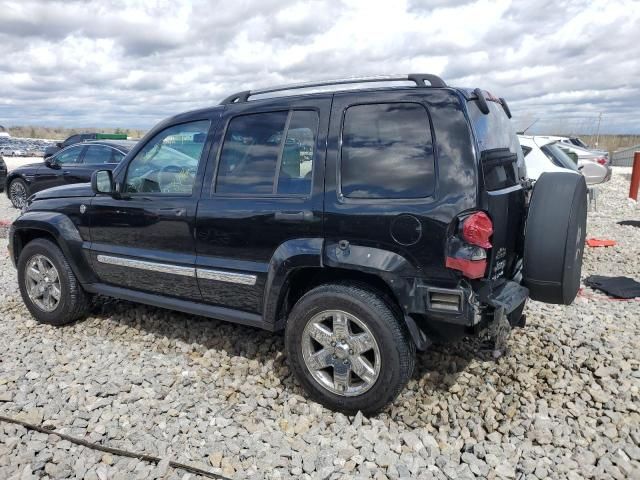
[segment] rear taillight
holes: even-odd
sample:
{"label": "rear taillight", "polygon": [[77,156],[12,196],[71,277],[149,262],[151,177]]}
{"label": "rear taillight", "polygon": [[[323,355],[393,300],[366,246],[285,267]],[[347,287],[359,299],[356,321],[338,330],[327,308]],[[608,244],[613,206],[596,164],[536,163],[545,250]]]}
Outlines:
{"label": "rear taillight", "polygon": [[606,165],[607,163],[607,162],[606,158],[602,157],[597,159],[597,163],[601,165]]}
{"label": "rear taillight", "polygon": [[487,249],[492,246],[489,240],[493,232],[493,225],[491,220],[485,212],[476,212],[463,220],[462,227],[462,238],[468,243]]}
{"label": "rear taillight", "polygon": [[491,220],[485,212],[476,212],[461,219],[457,229],[457,233],[449,238],[447,245],[446,267],[459,271],[466,277],[470,279],[482,278],[485,274],[487,265],[487,254],[486,249],[491,248],[490,238],[493,233],[493,225]]}

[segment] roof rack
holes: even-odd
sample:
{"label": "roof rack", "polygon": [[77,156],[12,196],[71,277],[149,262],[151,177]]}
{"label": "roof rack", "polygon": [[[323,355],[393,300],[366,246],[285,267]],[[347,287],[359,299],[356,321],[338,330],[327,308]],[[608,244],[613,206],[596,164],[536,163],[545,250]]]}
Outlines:
{"label": "roof rack", "polygon": [[269,93],[298,89],[327,86],[351,84],[379,82],[400,81],[414,81],[417,87],[427,87],[428,85],[424,82],[429,82],[429,86],[438,88],[442,88],[447,86],[445,82],[438,76],[431,74],[408,74],[404,75],[379,76],[363,77],[354,77],[350,78],[301,83],[277,86],[254,90],[242,91],[231,95],[227,97],[220,103],[221,105],[246,102],[250,96]]}

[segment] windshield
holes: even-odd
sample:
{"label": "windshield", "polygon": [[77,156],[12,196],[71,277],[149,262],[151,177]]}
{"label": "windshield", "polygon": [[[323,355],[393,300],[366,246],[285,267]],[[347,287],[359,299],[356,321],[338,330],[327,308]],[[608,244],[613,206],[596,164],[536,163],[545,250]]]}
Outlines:
{"label": "windshield", "polygon": [[578,171],[578,168],[576,164],[565,152],[557,143],[552,143],[541,147],[542,152],[557,166],[563,168],[569,169],[574,171]]}
{"label": "windshield", "polygon": [[577,146],[587,149],[590,148],[579,138],[575,137],[570,139],[571,143],[572,143]]}

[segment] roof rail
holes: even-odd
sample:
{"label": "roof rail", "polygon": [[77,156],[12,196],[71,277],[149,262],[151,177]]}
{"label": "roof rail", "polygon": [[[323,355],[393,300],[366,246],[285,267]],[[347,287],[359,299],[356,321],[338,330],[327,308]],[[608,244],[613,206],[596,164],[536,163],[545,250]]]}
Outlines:
{"label": "roof rail", "polygon": [[340,79],[301,83],[277,86],[254,90],[248,90],[235,93],[225,98],[220,105],[246,102],[250,96],[269,93],[298,89],[327,86],[378,82],[401,81],[414,81],[417,87],[424,87],[428,86],[425,82],[429,82],[429,86],[439,88],[447,87],[446,83],[438,76],[431,74],[408,74],[404,75],[377,76],[365,77],[356,77]]}

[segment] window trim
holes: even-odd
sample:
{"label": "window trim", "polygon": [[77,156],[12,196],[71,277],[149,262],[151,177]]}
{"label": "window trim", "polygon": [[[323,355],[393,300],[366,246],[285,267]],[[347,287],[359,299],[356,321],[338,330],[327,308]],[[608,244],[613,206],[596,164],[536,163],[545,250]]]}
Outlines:
{"label": "window trim", "polygon": [[[438,189],[438,167],[436,141],[432,118],[428,107],[423,103],[417,100],[402,100],[398,101],[388,100],[382,101],[373,101],[352,103],[344,106],[341,116],[340,130],[338,146],[338,156],[336,164],[336,195],[340,203],[371,204],[399,203],[406,204],[422,204],[435,202]],[[427,130],[430,134],[433,153],[434,177],[433,192],[429,195],[422,197],[371,198],[357,198],[345,196],[342,190],[342,161],[343,139],[345,121],[347,110],[352,107],[370,105],[387,105],[389,104],[413,104],[418,105],[424,109],[428,120],[428,126]]]}
{"label": "window trim", "polygon": [[[160,133],[164,132],[168,129],[183,125],[206,121],[209,123],[202,151],[198,160],[198,165],[191,194],[166,193],[158,192],[119,192],[121,196],[136,198],[151,196],[165,198],[191,198],[196,195],[200,196],[200,191],[198,188],[198,181],[202,182],[202,175],[206,166],[209,153],[207,146],[212,133],[213,119],[208,117],[188,120],[166,126],[157,132],[146,142],[141,146],[136,146],[136,152],[123,168],[124,172],[122,175],[122,190],[126,188],[126,183],[129,170],[131,164],[148,144]],[[123,165],[123,161],[129,153],[126,153],[125,156],[117,166]]]}
{"label": "window trim", "polygon": [[[238,199],[249,198],[253,199],[258,198],[272,199],[283,198],[289,198],[310,199],[313,195],[316,161],[316,157],[318,150],[318,141],[320,134],[320,108],[310,106],[297,108],[295,107],[269,109],[237,114],[229,117],[227,120],[220,139],[215,158],[215,169],[213,173],[209,193],[210,198],[220,197],[221,198],[234,198]],[[273,113],[279,112],[287,112],[287,116],[280,145],[274,178],[273,188],[271,193],[225,193],[217,192],[217,183],[220,165],[220,160],[226,137],[230,124],[234,119],[245,116]],[[315,133],[313,157],[312,158],[312,166],[311,187],[309,192],[305,194],[289,193],[278,193],[277,188],[284,149],[289,126],[290,126],[291,118],[296,111],[311,111],[316,113],[316,117],[318,121]]]}
{"label": "window trim", "polygon": [[62,149],[55,153],[52,157],[56,159],[62,154],[76,147],[80,149],[78,156],[75,162],[71,163],[63,164],[62,163],[59,165],[65,165],[69,166],[76,165],[82,165],[84,160],[85,145],[81,143],[79,144],[76,143],[68,146]]}

